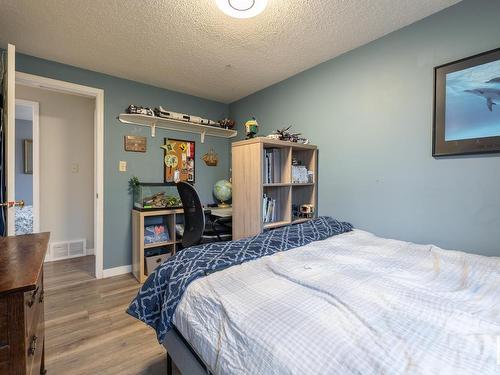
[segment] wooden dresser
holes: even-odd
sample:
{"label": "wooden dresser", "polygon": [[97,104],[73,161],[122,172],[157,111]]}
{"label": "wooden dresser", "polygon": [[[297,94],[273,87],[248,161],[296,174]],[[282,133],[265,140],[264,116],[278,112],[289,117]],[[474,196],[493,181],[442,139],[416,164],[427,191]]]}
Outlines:
{"label": "wooden dresser", "polygon": [[44,362],[44,298],[43,275],[43,264],[49,240],[49,233],[35,234],[0,238],[0,375],[29,374],[36,375],[45,373]]}

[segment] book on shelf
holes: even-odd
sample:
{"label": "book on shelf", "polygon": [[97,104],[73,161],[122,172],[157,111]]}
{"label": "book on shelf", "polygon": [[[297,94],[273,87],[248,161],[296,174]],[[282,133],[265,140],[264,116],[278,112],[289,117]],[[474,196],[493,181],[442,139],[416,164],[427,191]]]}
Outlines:
{"label": "book on shelf", "polygon": [[266,184],[277,183],[281,182],[281,153],[279,149],[264,149],[264,183]]}
{"label": "book on shelf", "polygon": [[263,199],[263,222],[266,223],[270,223],[275,221],[276,219],[276,199],[274,199],[266,194],[264,194]]}
{"label": "book on shelf", "polygon": [[313,172],[308,170],[305,166],[299,165],[298,166],[292,165],[292,183],[312,183],[314,178],[314,176]]}

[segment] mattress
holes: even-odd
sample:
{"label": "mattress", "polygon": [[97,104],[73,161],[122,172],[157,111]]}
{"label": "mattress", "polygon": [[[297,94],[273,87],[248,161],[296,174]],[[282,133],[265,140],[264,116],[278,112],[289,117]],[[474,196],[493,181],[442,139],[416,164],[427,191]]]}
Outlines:
{"label": "mattress", "polygon": [[367,232],[355,230],[322,241],[241,264],[209,275],[192,282],[184,294],[176,310],[173,321],[178,330],[215,374],[361,374],[500,374],[497,353],[500,342],[500,258],[486,257],[445,250],[432,246],[379,238]]}

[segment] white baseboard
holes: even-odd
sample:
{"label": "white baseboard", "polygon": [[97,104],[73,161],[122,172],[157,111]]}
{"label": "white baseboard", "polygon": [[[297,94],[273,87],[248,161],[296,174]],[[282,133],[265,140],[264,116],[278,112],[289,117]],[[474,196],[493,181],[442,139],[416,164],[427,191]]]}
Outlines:
{"label": "white baseboard", "polygon": [[132,265],[124,265],[126,266],[121,266],[113,268],[105,269],[103,271],[103,278],[106,278],[120,275],[130,273],[132,272]]}
{"label": "white baseboard", "polygon": [[94,249],[86,249],[85,254],[86,255],[94,255]]}

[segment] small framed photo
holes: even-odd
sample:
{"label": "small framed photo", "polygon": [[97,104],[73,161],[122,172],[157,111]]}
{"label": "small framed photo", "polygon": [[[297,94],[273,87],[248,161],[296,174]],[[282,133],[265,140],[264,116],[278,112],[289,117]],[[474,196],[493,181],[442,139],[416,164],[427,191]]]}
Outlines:
{"label": "small framed photo", "polygon": [[23,142],[23,170],[24,174],[33,174],[33,141],[30,139],[25,139]]}
{"label": "small framed photo", "polygon": [[500,48],[437,67],[434,71],[434,83],[435,87],[434,100],[433,145],[433,157],[457,155],[500,152]]}
{"label": "small framed photo", "polygon": [[128,135],[124,136],[124,147],[125,151],[136,152],[146,152],[147,148],[147,138],[142,136],[139,136]]}

